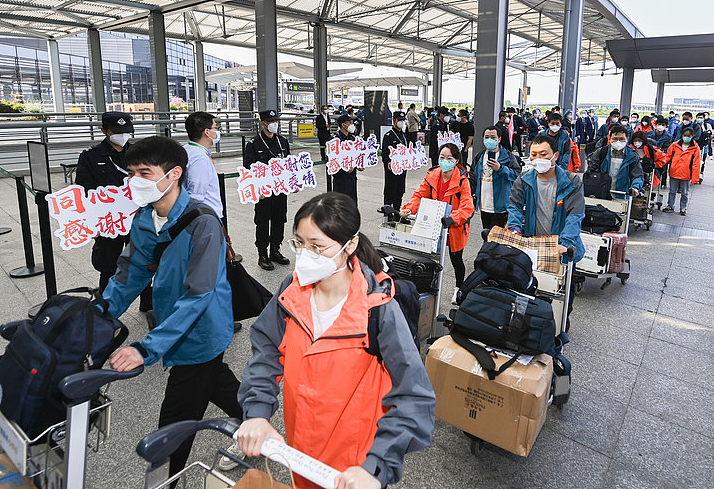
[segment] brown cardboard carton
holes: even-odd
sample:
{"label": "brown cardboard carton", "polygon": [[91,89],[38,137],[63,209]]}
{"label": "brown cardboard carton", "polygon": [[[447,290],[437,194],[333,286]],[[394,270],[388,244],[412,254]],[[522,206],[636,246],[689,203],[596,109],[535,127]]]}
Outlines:
{"label": "brown cardboard carton", "polygon": [[0,489],[36,489],[36,486],[30,482],[30,480],[20,475],[17,469],[4,452],[0,456]]}
{"label": "brown cardboard carton", "polygon": [[[429,349],[426,360],[426,369],[435,392],[437,404],[436,413],[437,418],[493,444],[520,456],[528,455],[545,421],[553,369],[551,357],[543,354],[538,356],[527,366],[516,363],[490,382],[475,358],[452,340],[450,336],[444,336],[435,342]],[[499,354],[494,360],[497,369],[509,359]]]}

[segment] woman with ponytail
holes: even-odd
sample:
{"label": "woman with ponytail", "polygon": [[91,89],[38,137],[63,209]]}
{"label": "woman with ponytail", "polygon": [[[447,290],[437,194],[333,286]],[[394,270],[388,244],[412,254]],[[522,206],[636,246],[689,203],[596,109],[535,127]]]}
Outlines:
{"label": "woman with ponytail", "polygon": [[[253,354],[244,371],[238,396],[246,417],[238,432],[237,445],[247,456],[258,456],[265,438],[284,439],[268,422],[278,408],[279,382],[283,381],[283,408],[287,444],[333,467],[340,472],[335,481],[335,488],[379,489],[400,480],[405,453],[429,446],[435,418],[435,396],[404,316],[394,298],[393,282],[382,270],[382,262],[369,240],[360,231],[360,214],[354,202],[344,194],[331,192],[314,197],[299,209],[294,220],[293,237],[289,242],[296,255],[295,272],[286,280],[250,330]],[[376,337],[382,360],[369,351],[368,316],[376,312],[379,323]],[[299,477],[296,484],[300,489],[318,487]]]}

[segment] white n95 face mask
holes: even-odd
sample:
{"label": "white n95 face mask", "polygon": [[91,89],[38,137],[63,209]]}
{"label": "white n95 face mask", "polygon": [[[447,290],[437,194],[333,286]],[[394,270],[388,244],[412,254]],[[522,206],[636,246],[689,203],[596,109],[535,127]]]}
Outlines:
{"label": "white n95 face mask", "polygon": [[215,129],[216,137],[211,139],[214,145],[218,144],[221,138],[221,131],[217,129]]}
{"label": "white n95 face mask", "polygon": [[131,137],[131,134],[127,133],[123,133],[119,134],[113,134],[109,136],[109,141],[119,146],[124,147],[128,141]]}
{"label": "white n95 face mask", "polygon": [[146,179],[134,176],[130,178],[128,183],[131,194],[132,200],[135,204],[141,207],[157,202],[160,199],[167,193],[174,183],[173,181],[163,192],[159,190],[157,184],[160,181],[167,177],[170,172],[167,172],[163,177],[156,181]]}
{"label": "white n95 face mask", "polygon": [[550,125],[549,128],[551,132],[556,133],[560,130],[561,126],[557,125]]}
{"label": "white n95 face mask", "polygon": [[626,147],[627,143],[624,141],[613,141],[611,144],[614,150],[621,151]]}
{"label": "white n95 face mask", "polygon": [[356,129],[356,128],[353,123],[352,125],[348,126],[348,128],[347,129],[349,134],[355,133]]}
{"label": "white n95 face mask", "polygon": [[268,131],[269,131],[273,134],[277,134],[279,125],[278,122],[272,122],[267,125]]}
{"label": "white n95 face mask", "polygon": [[544,173],[551,169],[552,164],[552,160],[544,158],[537,158],[530,161],[533,166],[538,173]]}
{"label": "white n95 face mask", "polygon": [[334,259],[341,255],[354,237],[343,245],[339,251],[332,258],[321,255],[317,255],[302,248],[297,250],[296,255],[295,270],[299,284],[304,287],[326,279],[339,272],[345,269],[347,265],[338,269],[335,263]]}
{"label": "white n95 face mask", "polygon": [[407,121],[399,121],[397,124],[399,128],[403,131],[405,130],[407,125],[406,122]]}

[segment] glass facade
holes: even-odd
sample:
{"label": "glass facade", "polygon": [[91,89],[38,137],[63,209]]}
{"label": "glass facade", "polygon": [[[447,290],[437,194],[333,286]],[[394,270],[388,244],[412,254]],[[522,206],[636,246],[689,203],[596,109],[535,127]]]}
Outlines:
{"label": "glass facade", "polygon": [[[105,98],[107,104],[149,104],[153,102],[150,44],[147,38],[126,34],[102,33],[101,37]],[[47,43],[43,40],[12,38],[0,38],[0,99],[25,103],[51,104],[52,96]],[[90,68],[86,36],[81,35],[57,41],[59,46],[63,97],[66,106],[91,110],[92,90],[90,79]],[[186,101],[195,99],[193,45],[169,39],[166,46],[170,97],[179,97]],[[206,83],[207,100],[212,108],[226,107],[226,88],[212,83]],[[212,56],[204,55],[205,72],[235,66],[229,62]]]}

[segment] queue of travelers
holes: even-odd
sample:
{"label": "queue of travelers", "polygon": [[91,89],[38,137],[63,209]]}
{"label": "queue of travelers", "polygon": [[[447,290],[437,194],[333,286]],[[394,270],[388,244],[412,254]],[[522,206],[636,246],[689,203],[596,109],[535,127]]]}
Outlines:
{"label": "queue of travelers", "polygon": [[[333,177],[334,191],[316,195],[296,211],[288,244],[294,255],[294,262],[281,253],[288,208],[287,195],[263,197],[253,208],[258,265],[266,271],[282,265],[287,277],[250,330],[252,355],[239,380],[222,357],[234,335],[231,288],[226,279],[226,235],[221,219],[225,214],[211,149],[221,138],[218,119],[206,112],[193,113],[185,121],[189,142],[184,146],[158,135],[129,144],[132,115],[110,111],[102,116],[103,142],[80,156],[76,181],[87,189],[103,185],[121,185],[127,176],[133,200],[139,205],[128,238],[113,242],[97,241],[91,262],[98,269],[108,316],[119,317],[138,296],[153,301],[155,323],[144,338],[116,351],[109,360],[113,368],[124,371],[161,362],[170,371],[158,420],[159,427],[181,420],[201,419],[210,403],[243,422],[229,451],[236,457],[257,456],[265,438],[279,439],[339,470],[335,487],[382,488],[400,481],[405,453],[429,446],[435,420],[435,396],[402,311],[393,299],[395,288],[370,240],[361,231],[356,170],[339,172]],[[690,184],[701,183],[705,158],[710,152],[712,124],[708,113],[681,113],[681,124],[671,127],[678,114],[623,115],[613,109],[600,125],[594,110],[574,112],[505,109],[481,134],[474,134],[473,115],[467,108],[452,111],[445,107],[418,113],[413,103],[406,111],[396,110],[381,145],[384,176],[383,201],[403,217],[416,214],[423,197],[450,203],[451,212],[441,220],[448,231],[447,247],[457,282],[452,301],[465,278],[464,249],[470,238],[471,219],[479,211],[483,229],[500,226],[525,236],[557,235],[560,255],[574,246],[576,262],[585,254],[580,232],[585,212],[583,184],[579,174],[579,145],[594,145],[587,170],[609,173],[613,190],[639,195],[646,179],[642,162],[651,160],[661,181],[669,176],[669,200],[664,212],[674,212],[676,196],[680,192],[680,214],[686,215]],[[431,168],[405,204],[406,175],[392,172],[389,148],[412,143],[415,133],[426,128],[431,131],[428,141]],[[275,109],[260,111],[260,130],[245,148],[244,166],[290,155],[289,141],[279,134],[280,113]],[[368,312],[378,306],[380,360],[363,349]],[[351,140],[356,136],[355,116],[348,111],[336,117],[338,139]],[[194,439],[190,438],[170,458],[172,475],[184,468]],[[327,106],[317,116],[320,145],[332,137]],[[452,143],[438,144],[436,134],[449,129],[462,135],[463,149]],[[281,388],[285,439],[269,421],[279,408]],[[527,167],[515,153],[527,137],[529,143]],[[171,253],[156,255],[157,244],[172,239]],[[238,465],[230,457],[221,457],[218,467],[226,471]],[[297,488],[314,487],[297,476]],[[176,235],[169,230],[180,221],[184,226]]]}

